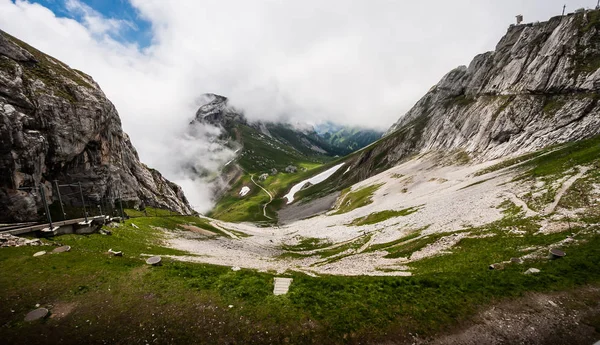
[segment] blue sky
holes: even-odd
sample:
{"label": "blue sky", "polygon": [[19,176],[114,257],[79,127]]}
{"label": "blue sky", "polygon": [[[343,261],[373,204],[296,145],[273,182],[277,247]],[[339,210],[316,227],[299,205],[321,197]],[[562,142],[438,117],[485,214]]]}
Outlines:
{"label": "blue sky", "polygon": [[[124,26],[123,30],[120,30],[118,34],[113,33],[109,34],[112,38],[123,43],[133,43],[137,44],[142,48],[149,46],[152,39],[151,23],[140,16],[139,12],[134,8],[128,0],[79,0],[79,2],[88,6],[102,15],[107,18],[122,20],[127,21],[132,26]],[[66,17],[82,22],[82,15],[68,10],[66,6],[66,0],[30,0],[31,2],[41,4],[54,12],[57,17]]]}

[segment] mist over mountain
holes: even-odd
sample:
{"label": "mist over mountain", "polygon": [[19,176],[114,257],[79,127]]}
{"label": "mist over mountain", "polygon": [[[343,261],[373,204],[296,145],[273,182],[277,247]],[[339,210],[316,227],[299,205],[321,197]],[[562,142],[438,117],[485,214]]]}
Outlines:
{"label": "mist over mountain", "polygon": [[340,152],[340,155],[346,155],[362,148],[381,138],[384,133],[381,131],[371,130],[358,127],[354,127],[344,126],[330,122],[325,122],[314,127],[317,134],[331,146]]}

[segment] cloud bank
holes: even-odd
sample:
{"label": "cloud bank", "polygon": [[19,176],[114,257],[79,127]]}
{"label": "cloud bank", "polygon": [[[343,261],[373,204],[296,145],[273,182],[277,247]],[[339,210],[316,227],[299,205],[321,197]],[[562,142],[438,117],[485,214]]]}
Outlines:
{"label": "cloud bank", "polygon": [[[419,2],[397,1],[305,0],[301,1],[193,0],[131,0],[131,4],[138,12],[138,18],[107,17],[79,0],[65,0],[61,12],[50,11],[48,0],[38,2],[0,0],[0,28],[95,78],[120,113],[124,129],[129,134],[143,161],[183,186],[186,194],[199,211],[210,209],[210,186],[184,172],[181,165],[201,167],[214,172],[234,155],[217,143],[215,128],[188,129],[188,125],[196,110],[198,96],[207,91],[225,95],[251,119],[318,122],[323,121],[385,129],[399,118],[434,84],[449,70],[461,64],[468,64],[474,55],[492,49],[517,14],[523,14],[526,21],[544,20],[561,12],[563,1],[539,0],[471,1],[467,0]],[[152,43],[143,47],[124,38],[124,30],[137,30],[136,20],[150,22]],[[567,10],[590,5],[588,1],[570,1]]]}

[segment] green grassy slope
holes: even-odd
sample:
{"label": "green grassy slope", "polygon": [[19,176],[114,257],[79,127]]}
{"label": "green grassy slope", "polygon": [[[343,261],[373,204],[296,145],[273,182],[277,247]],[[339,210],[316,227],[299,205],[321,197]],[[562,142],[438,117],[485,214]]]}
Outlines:
{"label": "green grassy slope", "polygon": [[[0,278],[0,321],[4,340],[9,343],[102,343],[188,343],[192,342],[209,343],[376,343],[403,339],[409,333],[417,333],[425,337],[448,331],[468,322],[476,311],[505,298],[518,298],[528,291],[545,292],[576,289],[588,285],[600,287],[600,228],[592,223],[572,228],[577,242],[561,247],[569,254],[561,260],[540,259],[520,264],[508,264],[501,270],[489,270],[487,265],[522,254],[521,249],[534,245],[547,245],[563,239],[565,234],[536,235],[535,219],[524,219],[521,208],[506,203],[504,219],[483,227],[466,231],[495,234],[488,237],[461,240],[450,254],[425,259],[411,264],[413,277],[359,277],[325,276],[315,278],[296,273],[286,275],[294,278],[289,294],[282,296],[272,296],[273,274],[244,270],[234,272],[230,268],[173,261],[165,256],[184,254],[161,246],[166,237],[154,227],[176,230],[178,224],[197,222],[193,217],[152,217],[130,219],[120,228],[111,228],[113,236],[95,234],[86,236],[68,235],[55,238],[56,242],[73,246],[71,252],[32,257],[33,253],[53,247],[0,248],[0,264],[4,271]],[[418,233],[380,247],[394,257],[405,256],[436,240],[440,235],[424,237],[415,241]],[[37,304],[49,308],[54,316],[42,322],[24,323],[22,317]],[[152,267],[145,265],[143,254],[163,255],[164,266]],[[325,244],[307,240],[291,251],[321,248]],[[344,247],[322,253],[326,259],[357,244],[351,243]],[[105,253],[110,248],[124,251],[124,257],[112,257]],[[536,275],[522,274],[529,267],[541,268],[542,272]],[[516,227],[526,232],[524,236],[510,235],[507,231]],[[589,319],[592,326],[598,319]],[[589,210],[598,217],[600,212]]]}

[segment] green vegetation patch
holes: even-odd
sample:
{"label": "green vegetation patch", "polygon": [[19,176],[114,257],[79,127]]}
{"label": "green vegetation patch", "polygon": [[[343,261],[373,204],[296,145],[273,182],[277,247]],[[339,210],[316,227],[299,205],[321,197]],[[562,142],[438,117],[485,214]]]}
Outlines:
{"label": "green vegetation patch", "polygon": [[600,136],[596,136],[590,139],[568,143],[548,152],[548,154],[543,155],[539,155],[526,163],[523,167],[530,168],[522,177],[541,177],[553,175],[563,175],[567,171],[578,165],[587,165],[592,166],[597,169],[600,168]]}
{"label": "green vegetation patch", "polygon": [[430,226],[427,226],[420,229],[415,230],[411,232],[407,235],[393,241],[371,245],[365,252],[370,252],[387,249],[387,248],[396,246],[397,245],[414,239],[420,236],[422,232]]}
{"label": "green vegetation patch", "polygon": [[348,250],[356,250],[363,246],[363,245],[369,241],[371,235],[361,236],[345,244],[337,246],[338,247],[322,250],[317,253],[323,258],[328,258],[339,254],[344,252]]}
{"label": "green vegetation patch", "polygon": [[411,254],[418,251],[422,249],[428,245],[433,243],[445,236],[447,236],[450,234],[438,233],[436,234],[428,235],[417,239],[411,240],[410,239],[400,242],[396,245],[390,246],[385,249],[388,253],[384,258],[391,258],[410,257]]}
{"label": "green vegetation patch", "polygon": [[[317,174],[329,168],[329,164],[323,164],[311,162],[296,162],[295,166],[299,167],[300,171],[296,173],[290,173],[280,172],[274,175],[269,175],[264,181],[260,181],[257,174],[245,174],[232,186],[229,192],[222,197],[208,215],[213,218],[225,221],[234,222],[261,222],[265,224],[274,224],[277,220],[277,211],[285,205],[285,199],[281,199],[288,192],[292,185]],[[254,176],[254,181],[267,190],[273,195],[273,201],[269,203],[270,197],[260,188],[252,182],[251,176]],[[250,187],[250,192],[242,197],[238,193],[244,185]],[[266,210],[268,218],[263,215],[263,206],[268,203]],[[294,198],[300,198],[300,192]]]}
{"label": "green vegetation patch", "polygon": [[541,155],[545,154],[548,150],[544,150],[538,151],[531,153],[526,154],[516,157],[504,160],[499,163],[495,164],[491,166],[476,172],[473,176],[479,176],[500,170],[505,168],[514,166],[521,163],[532,159]]}
{"label": "green vegetation patch", "polygon": [[356,226],[366,225],[378,223],[394,217],[406,216],[416,212],[420,209],[420,205],[415,207],[411,207],[400,210],[386,210],[378,212],[372,213],[366,216],[354,219],[349,225]]}
{"label": "green vegetation patch", "polygon": [[547,98],[544,104],[543,111],[547,116],[552,116],[566,104],[566,101],[562,98],[560,98],[556,96],[557,97],[551,97]]}
{"label": "green vegetation patch", "polygon": [[599,196],[596,194],[600,189],[600,169],[592,169],[585,174],[582,178],[574,182],[562,197],[558,204],[559,207],[570,209],[589,208],[597,202]]}
{"label": "green vegetation patch", "polygon": [[350,187],[343,190],[338,202],[339,206],[336,212],[333,213],[334,215],[346,213],[358,208],[365,206],[373,202],[372,198],[374,194],[383,184],[383,183],[367,186],[366,186],[354,191],[351,191]]}

